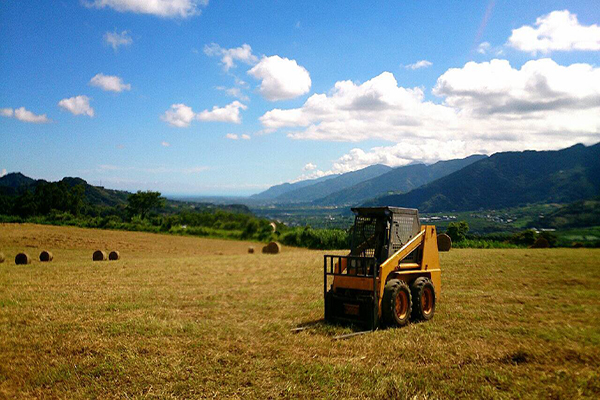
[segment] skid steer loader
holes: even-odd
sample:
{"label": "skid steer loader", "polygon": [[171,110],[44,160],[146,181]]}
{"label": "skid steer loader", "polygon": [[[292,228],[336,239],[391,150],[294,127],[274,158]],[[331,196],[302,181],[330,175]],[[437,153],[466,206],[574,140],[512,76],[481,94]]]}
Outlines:
{"label": "skid steer loader", "polygon": [[363,207],[351,209],[355,215],[355,222],[351,234],[351,250],[348,256],[324,255],[324,278],[325,320],[332,322],[348,322],[357,324],[373,330],[381,326],[404,326],[411,320],[429,320],[434,316],[436,301],[440,297],[441,283],[441,273],[438,254],[436,230],[435,226],[420,226],[417,209],[390,207]]}

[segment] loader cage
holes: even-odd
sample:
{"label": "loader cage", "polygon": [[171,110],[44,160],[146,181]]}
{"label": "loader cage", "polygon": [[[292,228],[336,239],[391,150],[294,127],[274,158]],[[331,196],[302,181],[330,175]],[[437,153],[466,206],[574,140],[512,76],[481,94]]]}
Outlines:
{"label": "loader cage", "polygon": [[[378,325],[379,315],[378,317],[379,299],[377,293],[379,263],[375,257],[324,255],[324,280],[325,320],[355,323],[366,325],[370,329],[375,329]],[[328,290],[328,277],[341,277],[349,279],[360,279],[364,282],[370,281],[369,285],[362,290],[348,289],[339,288],[336,292]]]}

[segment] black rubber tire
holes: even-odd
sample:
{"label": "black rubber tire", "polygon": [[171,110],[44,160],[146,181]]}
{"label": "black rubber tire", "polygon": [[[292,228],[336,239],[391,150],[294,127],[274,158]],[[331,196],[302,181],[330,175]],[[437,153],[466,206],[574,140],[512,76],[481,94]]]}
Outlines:
{"label": "black rubber tire", "polygon": [[436,300],[434,287],[432,282],[429,278],[423,277],[419,277],[412,282],[411,287],[411,292],[413,301],[412,314],[412,321],[427,321],[433,318],[435,311]]}
{"label": "black rubber tire", "polygon": [[[411,292],[406,282],[398,279],[391,279],[385,284],[384,293],[382,301],[382,315],[386,325],[392,327],[401,327],[407,325],[410,319],[412,302],[411,297]],[[396,306],[400,304],[400,308]],[[407,304],[401,304],[405,302]]]}

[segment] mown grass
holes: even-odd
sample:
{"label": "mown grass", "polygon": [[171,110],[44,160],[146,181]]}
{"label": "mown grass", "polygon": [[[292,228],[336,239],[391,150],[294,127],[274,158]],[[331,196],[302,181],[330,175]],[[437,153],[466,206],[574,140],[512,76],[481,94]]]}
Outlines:
{"label": "mown grass", "polygon": [[[318,323],[301,333],[291,333],[291,328],[322,319],[322,251],[286,248],[278,256],[245,253],[249,243],[152,234],[31,225],[0,225],[0,248],[9,260],[0,266],[0,397],[199,398],[449,398],[599,398],[600,390],[600,250],[588,249],[459,249],[441,254],[443,291],[434,320],[400,329],[383,330],[342,341],[332,341],[332,337],[350,329]],[[23,248],[36,257],[42,247],[54,251],[53,263],[16,266],[10,261]],[[90,262],[92,249],[121,249],[122,261],[98,263]]]}

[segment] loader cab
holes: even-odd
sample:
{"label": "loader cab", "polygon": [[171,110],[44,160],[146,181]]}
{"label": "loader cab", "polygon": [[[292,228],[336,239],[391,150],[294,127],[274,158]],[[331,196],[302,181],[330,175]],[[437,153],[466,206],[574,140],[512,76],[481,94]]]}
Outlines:
{"label": "loader cab", "polygon": [[361,257],[375,257],[378,264],[382,263],[420,232],[421,228],[417,209],[391,207],[360,207],[352,208],[355,218],[351,236],[351,250],[350,255]]}

